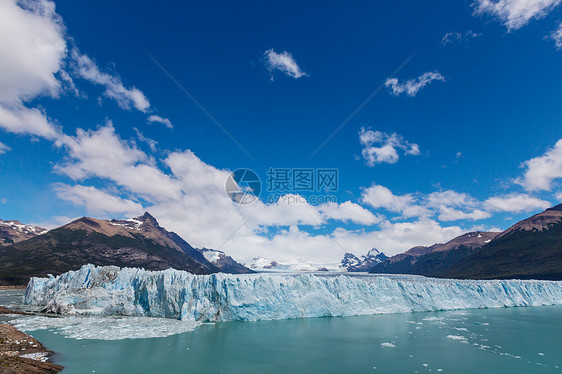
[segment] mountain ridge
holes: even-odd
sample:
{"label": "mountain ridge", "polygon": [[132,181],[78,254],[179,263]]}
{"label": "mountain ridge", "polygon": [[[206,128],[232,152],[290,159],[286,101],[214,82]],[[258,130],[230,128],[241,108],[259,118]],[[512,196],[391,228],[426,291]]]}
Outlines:
{"label": "mountain ridge", "polygon": [[440,276],[445,277],[487,279],[506,279],[510,278],[562,280],[562,203],[539,213],[534,215],[513,225],[481,249],[454,266],[441,272]]}
{"label": "mountain ridge", "polygon": [[494,232],[475,231],[463,234],[445,243],[437,243],[430,246],[419,246],[413,247],[403,253],[391,257],[373,266],[368,272],[375,273],[412,274],[430,276],[437,276],[441,268],[450,266],[494,239],[500,233]]}
{"label": "mountain ridge", "polygon": [[506,279],[510,278],[529,279],[543,279],[562,280],[562,203],[518,222],[502,232],[498,233],[475,232],[462,235],[446,243],[425,247],[414,247],[407,251],[392,257],[373,267],[369,272],[376,273],[411,274],[447,278],[474,279]]}
{"label": "mountain ridge", "polygon": [[203,253],[190,245],[178,235],[161,227],[153,216],[146,212],[143,216],[122,220],[103,220],[90,217],[82,217],[62,226],[21,242],[0,248],[0,284],[25,284],[30,276],[43,276],[60,274],[69,270],[75,270],[88,263],[96,264],[102,266],[113,265],[121,267],[140,267],[150,270],[163,270],[170,268],[188,271],[197,274],[207,274],[221,272],[220,268],[206,259]]}

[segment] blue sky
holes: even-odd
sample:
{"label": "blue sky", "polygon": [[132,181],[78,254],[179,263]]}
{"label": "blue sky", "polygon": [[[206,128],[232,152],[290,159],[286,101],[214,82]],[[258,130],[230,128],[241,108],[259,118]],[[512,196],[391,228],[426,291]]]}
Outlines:
{"label": "blue sky", "polygon": [[[260,255],[283,260],[337,261],[347,250],[361,255],[374,246],[392,255],[417,245],[444,241],[469,230],[505,229],[520,219],[562,201],[562,151],[562,68],[562,35],[560,1],[511,0],[420,3],[407,1],[374,4],[370,2],[279,3],[247,2],[242,4],[223,2],[148,4],[135,2],[5,1],[1,3],[0,47],[6,57],[0,64],[0,139],[0,217],[54,227],[83,215],[120,218],[151,211],[163,226],[175,231],[194,245],[223,249],[241,260]],[[340,186],[331,204],[311,204],[311,194],[294,191],[309,201],[285,198],[272,203],[264,192],[254,204],[235,204],[223,191],[230,171],[250,167],[265,181],[269,168],[337,168]]]}

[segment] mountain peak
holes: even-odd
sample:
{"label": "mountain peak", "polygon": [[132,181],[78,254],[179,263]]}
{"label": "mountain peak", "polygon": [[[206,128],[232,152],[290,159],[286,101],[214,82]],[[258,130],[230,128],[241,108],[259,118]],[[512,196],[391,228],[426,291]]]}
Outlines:
{"label": "mountain peak", "polygon": [[340,268],[344,268],[348,271],[356,272],[361,271],[367,271],[371,269],[374,265],[384,261],[387,257],[386,255],[375,248],[371,248],[366,255],[363,255],[359,258],[351,253],[345,253],[344,257],[340,264]]}
{"label": "mountain peak", "polygon": [[0,219],[0,246],[4,246],[13,244],[43,234],[47,232],[47,230],[38,226],[32,225],[23,224],[17,220],[4,220]]}
{"label": "mountain peak", "polygon": [[550,208],[546,209],[546,211],[562,211],[562,204],[559,204],[555,206]]}
{"label": "mountain peak", "polygon": [[156,226],[160,226],[159,225],[156,219],[147,211],[145,211],[145,213],[141,216],[134,218],[136,219],[144,222],[148,222]]}
{"label": "mountain peak", "polygon": [[99,227],[100,225],[97,219],[96,219],[89,217],[84,216],[82,217],[77,219],[69,223],[68,225],[75,224],[83,224],[89,226],[95,227]]}
{"label": "mountain peak", "polygon": [[554,224],[558,224],[562,222],[562,203],[553,207],[549,208],[542,212],[534,215],[529,218],[523,220],[518,222],[505,231],[501,233],[498,237],[503,237],[513,232],[518,231],[539,231],[548,230],[550,226]]}
{"label": "mountain peak", "polygon": [[340,264],[340,267],[347,269],[346,270],[352,267],[358,266],[361,262],[361,261],[358,257],[353,254],[348,252],[347,254],[346,252]]}
{"label": "mountain peak", "polygon": [[368,251],[367,255],[364,257],[376,256],[382,253],[376,248],[372,248],[372,249]]}

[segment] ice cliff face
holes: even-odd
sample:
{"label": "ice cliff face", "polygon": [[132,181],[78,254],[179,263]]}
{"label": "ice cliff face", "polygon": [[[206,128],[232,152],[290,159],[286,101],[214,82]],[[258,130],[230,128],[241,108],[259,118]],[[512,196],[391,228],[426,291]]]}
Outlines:
{"label": "ice cliff face", "polygon": [[232,275],[227,274],[197,275],[178,270],[148,271],[133,268],[101,267],[86,265],[79,270],[68,272],[56,277],[31,279],[24,296],[24,303],[43,306],[50,312],[77,314],[108,314],[163,317],[185,320],[208,321],[263,320],[331,316],[342,316],[405,312],[519,306],[562,304],[562,282],[505,280],[499,281],[470,281],[437,279],[418,277],[356,276],[342,275],[335,276],[264,274]]}

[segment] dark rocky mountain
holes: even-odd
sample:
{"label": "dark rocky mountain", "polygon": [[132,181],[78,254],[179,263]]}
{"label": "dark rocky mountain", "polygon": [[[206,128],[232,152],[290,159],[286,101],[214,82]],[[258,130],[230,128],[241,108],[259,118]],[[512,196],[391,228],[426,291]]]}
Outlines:
{"label": "dark rocky mountain", "polygon": [[407,251],[389,258],[373,266],[369,272],[373,273],[412,274],[431,276],[439,276],[445,270],[462,261],[468,256],[480,249],[501,233],[495,232],[472,232],[459,236],[444,244],[436,244],[427,247],[421,246],[414,247]]}
{"label": "dark rocky mountain", "polygon": [[47,230],[38,226],[22,224],[22,223],[16,220],[7,220],[7,221],[0,219],[0,246],[6,246],[14,244],[34,237],[43,234],[47,232]]}
{"label": "dark rocky mountain", "polygon": [[254,271],[237,262],[230,256],[225,253],[225,252],[218,250],[204,248],[202,249],[198,249],[204,256],[207,260],[217,267],[222,272],[226,273],[239,274],[254,273]]}
{"label": "dark rocky mountain", "polygon": [[373,248],[365,255],[364,255],[359,258],[351,253],[346,253],[343,259],[340,264],[340,268],[343,268],[351,272],[367,272],[375,266],[388,258],[386,255],[375,248]]}
{"label": "dark rocky mountain", "polygon": [[562,280],[562,203],[543,212],[517,223],[500,234],[493,240],[482,248],[454,266],[441,272],[439,276],[446,277],[479,279],[504,279],[508,278],[533,279],[543,279]]}
{"label": "dark rocky mountain", "polygon": [[221,271],[218,267],[208,261],[202,253],[192,247],[179,236],[162,228],[150,214],[146,213],[142,216],[126,220],[101,220],[84,217],[39,236],[8,246],[0,248],[0,284],[25,284],[31,276],[46,276],[50,274],[56,275],[71,270],[80,268],[84,264],[90,263],[103,266],[112,265],[123,267],[140,267],[151,270],[162,270],[170,267],[198,274],[207,274]]}

